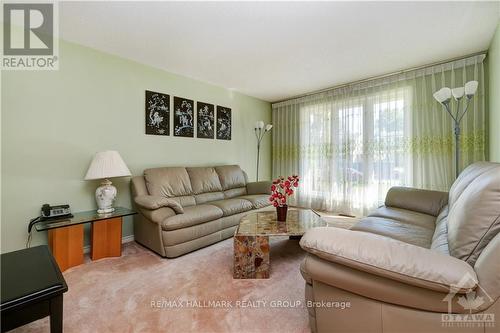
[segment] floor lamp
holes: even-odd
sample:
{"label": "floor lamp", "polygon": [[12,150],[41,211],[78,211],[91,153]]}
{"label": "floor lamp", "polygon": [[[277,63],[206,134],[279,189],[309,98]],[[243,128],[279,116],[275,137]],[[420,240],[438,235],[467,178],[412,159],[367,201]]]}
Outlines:
{"label": "floor lamp", "polygon": [[[460,127],[460,123],[467,111],[470,101],[474,95],[478,87],[478,81],[470,81],[465,84],[465,86],[451,89],[447,87],[442,88],[433,94],[434,98],[443,105],[445,109],[452,118],[454,123],[455,145],[455,166],[456,178],[459,174],[459,161]],[[454,114],[450,109],[450,103],[452,94],[457,102],[456,112]],[[460,112],[460,106],[465,94],[466,102],[463,112]]]}
{"label": "floor lamp", "polygon": [[257,166],[256,177],[256,181],[259,181],[259,170],[260,150],[260,145],[263,138],[265,134],[271,130],[273,126],[270,124],[264,125],[264,121],[257,121],[254,129],[257,140]]}

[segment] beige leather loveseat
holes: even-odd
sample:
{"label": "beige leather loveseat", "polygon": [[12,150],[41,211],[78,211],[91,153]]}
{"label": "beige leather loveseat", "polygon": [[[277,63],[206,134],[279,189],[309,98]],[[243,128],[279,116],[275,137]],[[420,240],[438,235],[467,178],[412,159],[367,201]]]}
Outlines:
{"label": "beige leather loveseat", "polygon": [[262,210],[270,206],[269,197],[271,182],[248,182],[246,173],[237,165],[227,165],[214,167],[168,167],[149,169],[145,170],[143,176],[133,177],[131,182],[133,199],[139,213],[134,220],[134,236],[136,241],[165,257],[176,257],[233,236],[235,229],[243,215],[253,211]]}
{"label": "beige leather loveseat", "polygon": [[301,269],[306,282],[306,299],[317,306],[309,308],[310,324],[313,332],[478,332],[487,333],[500,332],[500,163],[479,162],[466,168],[457,179],[448,193],[402,188],[392,188],[387,195],[385,205],[366,218],[362,219],[352,230],[329,228],[319,228],[308,231],[301,240],[301,245],[308,253]]}

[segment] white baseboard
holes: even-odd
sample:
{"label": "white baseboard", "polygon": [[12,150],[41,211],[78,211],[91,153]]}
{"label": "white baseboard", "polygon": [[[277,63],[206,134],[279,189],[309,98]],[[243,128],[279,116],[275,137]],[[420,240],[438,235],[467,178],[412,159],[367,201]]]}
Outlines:
{"label": "white baseboard", "polygon": [[[130,235],[128,236],[124,236],[122,239],[122,244],[123,244],[134,241],[134,235]],[[90,245],[87,245],[83,247],[83,250],[85,254],[91,253],[90,252]]]}

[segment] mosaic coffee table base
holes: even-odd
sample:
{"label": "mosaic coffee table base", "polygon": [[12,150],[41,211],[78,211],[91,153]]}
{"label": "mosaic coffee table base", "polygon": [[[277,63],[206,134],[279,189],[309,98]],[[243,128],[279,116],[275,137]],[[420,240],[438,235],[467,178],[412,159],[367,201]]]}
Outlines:
{"label": "mosaic coffee table base", "polygon": [[289,237],[298,239],[308,230],[314,227],[318,227],[327,226],[326,222],[321,219],[319,215],[309,210],[303,210],[293,209],[288,211],[287,221],[277,221],[276,212],[271,211],[267,211],[251,213],[242,217],[234,236],[234,257],[233,278],[238,279],[262,279],[269,278],[270,274],[270,252],[269,237]]}
{"label": "mosaic coffee table base", "polygon": [[262,279],[269,278],[270,270],[270,257],[269,236],[240,236],[236,235],[234,238],[234,261],[233,278],[238,279]]}

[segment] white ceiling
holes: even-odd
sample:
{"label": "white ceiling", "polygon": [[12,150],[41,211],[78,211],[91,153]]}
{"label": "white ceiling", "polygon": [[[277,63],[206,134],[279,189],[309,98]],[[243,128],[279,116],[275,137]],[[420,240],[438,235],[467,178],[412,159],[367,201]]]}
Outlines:
{"label": "white ceiling", "polygon": [[469,54],[487,49],[500,16],[500,2],[267,2],[147,2],[67,2],[60,5],[60,34],[62,38],[182,75],[228,88],[269,101],[275,101],[331,86],[411,67]]}

